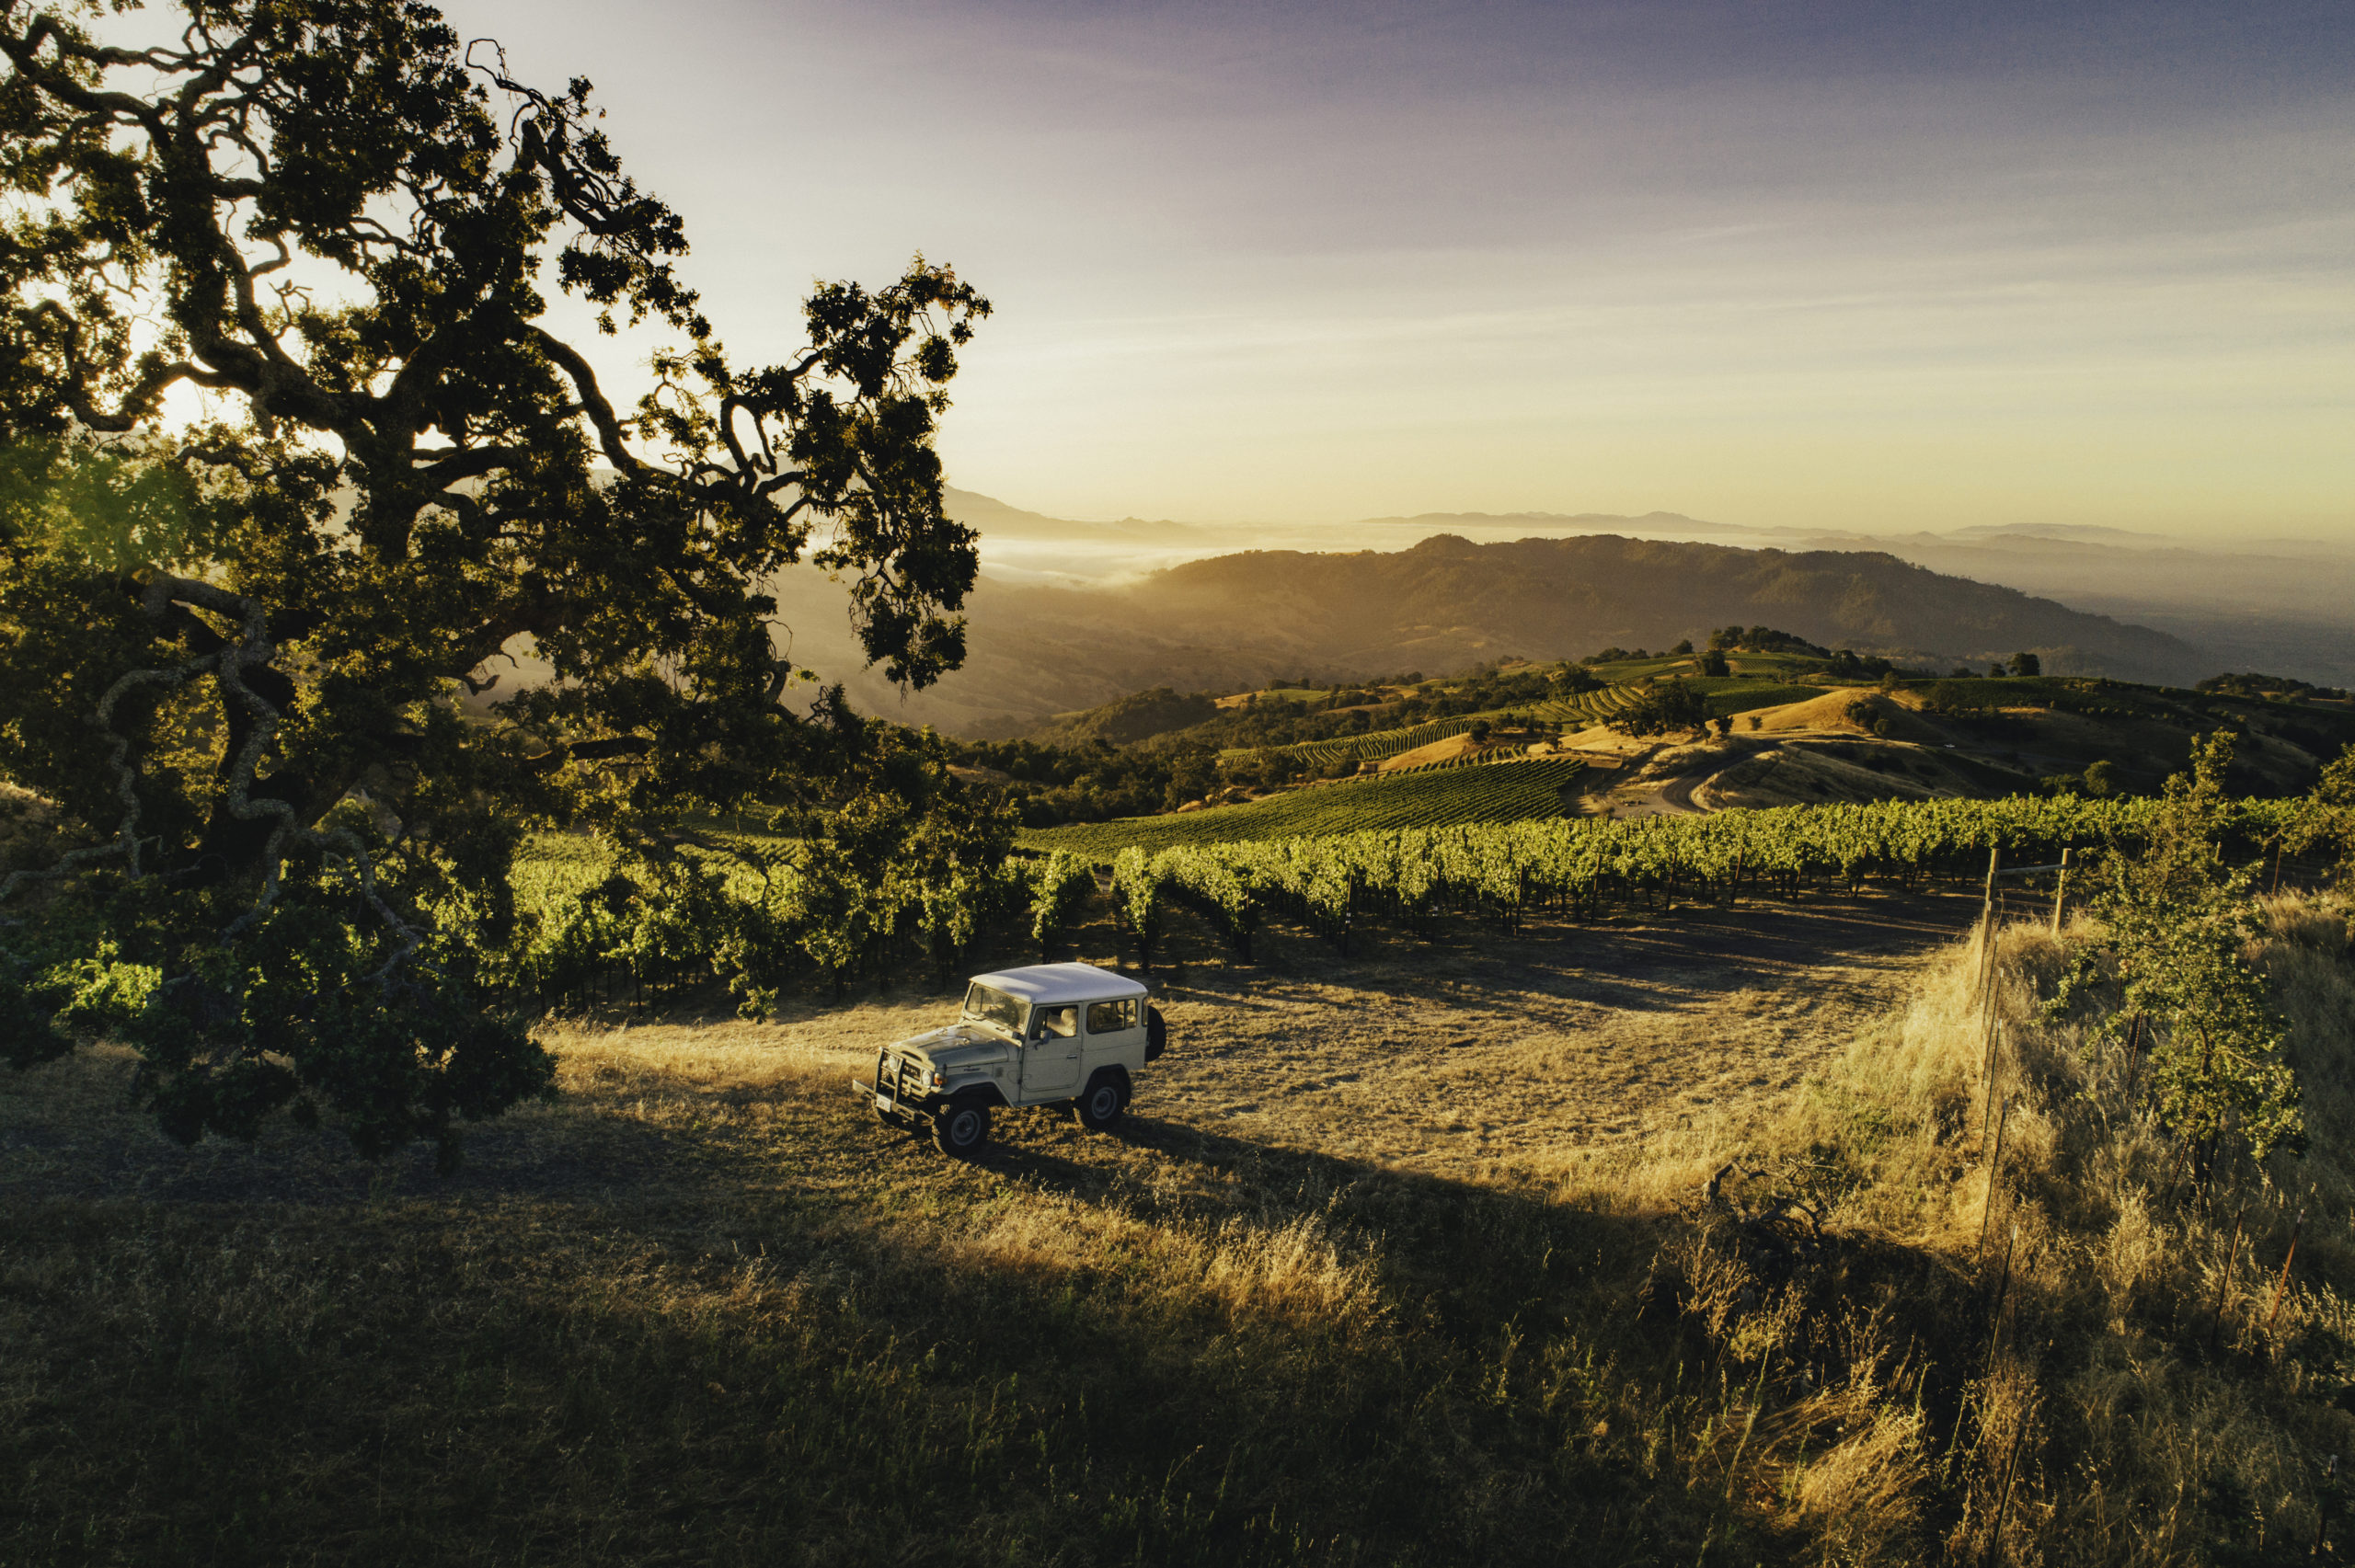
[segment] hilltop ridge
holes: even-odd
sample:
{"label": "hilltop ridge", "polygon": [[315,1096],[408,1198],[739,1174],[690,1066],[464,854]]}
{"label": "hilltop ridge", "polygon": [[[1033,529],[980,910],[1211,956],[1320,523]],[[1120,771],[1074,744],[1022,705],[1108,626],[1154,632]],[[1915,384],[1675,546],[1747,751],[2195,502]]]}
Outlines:
{"label": "hilltop ridge", "polygon": [[779,593],[787,618],[800,630],[799,657],[848,686],[858,705],[886,716],[971,736],[1017,735],[1049,718],[1152,688],[1241,691],[1290,672],[1354,680],[1402,668],[1458,669],[1508,655],[1557,659],[1611,644],[1662,647],[1729,623],[1774,623],[1818,643],[1939,669],[2035,651],[2048,670],[2181,683],[2212,671],[2213,658],[2183,639],[1988,583],[1943,575],[1879,552],[1801,551],[1645,540],[1608,534],[1484,544],[1440,533],[1403,550],[1330,553],[1258,549],[1189,560],[1135,578],[1088,585],[984,578],[970,602],[969,662],[926,692],[903,695],[859,663],[816,572],[791,573]]}

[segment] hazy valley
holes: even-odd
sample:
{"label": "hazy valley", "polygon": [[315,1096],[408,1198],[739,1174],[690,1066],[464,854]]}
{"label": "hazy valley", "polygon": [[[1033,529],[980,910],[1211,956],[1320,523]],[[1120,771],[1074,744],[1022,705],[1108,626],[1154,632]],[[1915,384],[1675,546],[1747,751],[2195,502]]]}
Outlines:
{"label": "hazy valley", "polygon": [[1664,647],[1727,624],[1773,624],[1819,643],[1936,670],[2037,651],[2051,671],[2182,684],[2229,669],[2259,669],[2330,685],[2355,680],[2355,628],[2339,608],[2355,601],[2355,554],[2315,547],[2273,556],[2186,549],[2138,535],[2122,544],[1998,529],[1973,535],[1867,538],[1729,529],[1673,517],[1439,514],[1290,532],[1135,521],[1099,524],[1040,517],[968,492],[951,491],[951,511],[982,531],[983,578],[971,600],[968,663],[924,692],[903,694],[859,665],[835,609],[837,590],[814,572],[791,573],[779,589],[795,650],[878,714],[963,735],[1018,735],[1049,717],[1150,688],[1243,691],[1284,675],[1350,680],[1415,669],[1436,674],[1510,654],[1534,659],[1573,658],[1605,646]]}

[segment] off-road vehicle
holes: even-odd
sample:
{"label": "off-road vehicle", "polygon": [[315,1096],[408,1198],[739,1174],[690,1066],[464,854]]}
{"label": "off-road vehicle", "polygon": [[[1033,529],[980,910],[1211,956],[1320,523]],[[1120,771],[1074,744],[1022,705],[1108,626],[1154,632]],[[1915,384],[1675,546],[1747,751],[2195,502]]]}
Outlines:
{"label": "off-road vehicle", "polygon": [[993,1109],[1070,1104],[1089,1129],[1107,1130],[1120,1120],[1134,1091],[1135,1076],[1166,1047],[1166,1024],[1141,983],[1114,972],[1077,962],[1021,967],[973,977],[956,1024],[894,1043],[879,1051],[873,1082],[855,1081],[854,1087],[886,1124],[928,1128],[940,1150],[970,1156],[986,1142]]}

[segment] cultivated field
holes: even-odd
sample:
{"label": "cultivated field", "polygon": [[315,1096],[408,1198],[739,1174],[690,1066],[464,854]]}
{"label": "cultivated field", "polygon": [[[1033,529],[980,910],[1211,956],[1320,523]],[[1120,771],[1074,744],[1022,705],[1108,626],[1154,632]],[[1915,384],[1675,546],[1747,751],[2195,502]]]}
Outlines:
{"label": "cultivated field", "polygon": [[1468,761],[1397,775],[1352,779],[1286,791],[1260,800],[1176,814],[1024,831],[1024,845],[1040,849],[1065,849],[1108,860],[1120,849],[1136,844],[1150,853],[1171,847],[1442,825],[1533,820],[1563,815],[1566,791],[1577,788],[1584,764],[1574,758],[1545,758],[1491,762]]}

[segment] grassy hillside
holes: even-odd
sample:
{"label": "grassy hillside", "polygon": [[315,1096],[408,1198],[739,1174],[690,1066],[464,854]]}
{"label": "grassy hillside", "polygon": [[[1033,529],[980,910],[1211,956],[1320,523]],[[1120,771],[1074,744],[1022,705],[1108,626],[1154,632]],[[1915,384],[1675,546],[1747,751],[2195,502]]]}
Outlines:
{"label": "grassy hillside", "polygon": [[[2312,692],[2277,695],[2153,686],[2077,677],[1901,678],[1886,692],[1808,656],[1737,654],[1729,676],[1696,676],[1694,657],[1664,655],[1579,665],[1605,686],[1571,695],[1564,691],[1564,663],[1519,661],[1419,681],[1256,692],[1202,722],[1163,731],[1123,750],[1071,753],[1069,770],[1097,779],[1091,790],[1010,781],[1031,828],[1131,817],[1305,777],[1335,778],[1489,724],[1506,744],[1615,723],[1654,681],[1698,694],[1705,716],[1728,722],[1725,735],[1665,734],[1666,753],[1622,777],[1619,807],[1645,809],[1673,777],[1680,805],[1762,805],[1940,795],[1993,797],[2040,788],[2152,790],[2186,762],[2194,736],[2227,729],[2241,737],[2231,780],[2234,792],[2268,796],[2303,794],[2325,763],[2355,739],[2355,707]],[[1031,782],[1063,777],[1054,758],[989,755],[975,758]],[[1605,749],[1636,748],[1624,730]],[[1151,787],[1115,787],[1130,774]],[[1090,724],[1125,710],[1083,715]]]}
{"label": "grassy hillside", "polygon": [[1572,932],[1381,950],[1347,967],[1304,947],[1239,971],[1191,933],[1187,983],[1164,990],[1177,1041],[1125,1136],[1100,1138],[1046,1114],[1005,1118],[985,1160],[959,1164],[876,1126],[843,1088],[875,1044],[936,1023],[949,996],[871,1001],[763,1029],[692,1018],[646,1030],[557,1029],[561,1097],[478,1133],[468,1167],[441,1183],[422,1160],[372,1169],[324,1136],[281,1126],[257,1149],[170,1146],[125,1104],[129,1060],[104,1051],[0,1080],[0,1332],[2,1561],[51,1563],[2219,1563],[2337,1557],[2348,1515],[2325,1456],[2355,1451],[2344,1390],[2354,1317],[2355,989],[2343,910],[2276,902],[2258,953],[2293,1032],[2315,1144],[2307,1158],[2196,1185],[2141,1102],[2134,1058],[2039,1007],[2069,949],[2033,927],[2005,933],[1993,997],[2005,1044],[1990,1077],[1971,953],[1936,944],[1963,912],[1930,900],[1876,900],[1653,924],[1611,969],[1589,968]]}
{"label": "grassy hillside", "polygon": [[1043,744],[1071,746],[1101,739],[1114,745],[1124,745],[1169,732],[1188,729],[1215,718],[1221,710],[1210,693],[1180,693],[1165,686],[1128,695],[1092,709],[1057,715],[1027,737]]}
{"label": "grassy hillside", "polygon": [[1457,823],[1529,820],[1562,814],[1565,790],[1575,788],[1584,765],[1570,758],[1487,762],[1348,781],[1285,792],[1261,800],[1189,812],[1025,831],[1021,839],[1027,848],[1070,850],[1108,860],[1121,848],[1139,844],[1150,852],[1179,844],[1233,841]]}
{"label": "grassy hillside", "polygon": [[1262,551],[1191,562],[1159,574],[1133,591],[1148,615],[1180,615],[1202,629],[1282,625],[1289,638],[1366,650],[1382,648],[1381,664],[1458,667],[1479,654],[1458,641],[1476,626],[1495,639],[1485,646],[1539,658],[1569,656],[1612,644],[1659,648],[1726,624],[1767,622],[1823,647],[1981,664],[2021,649],[2038,650],[2058,672],[2188,677],[2208,672],[2174,639],[1983,583],[1941,576],[1882,555],[1740,549],[1595,537],[1480,545],[1442,535],[1399,554],[1312,555]]}
{"label": "grassy hillside", "polygon": [[[1272,686],[1246,692],[1178,694],[1166,688],[1139,692],[1084,712],[1062,715],[1025,738],[1044,745],[1083,745],[1099,738],[1114,744],[1148,743],[1158,751],[1201,745],[1229,755],[1250,750],[1285,750],[1321,759],[1380,760],[1464,728],[1477,718],[1587,724],[1605,719],[1635,700],[1634,685],[1656,678],[1692,678],[1698,665],[1694,656],[1663,656],[1580,663],[1603,687],[1565,697],[1548,689],[1571,667],[1569,661],[1514,661],[1453,676],[1324,687]],[[1730,676],[1699,679],[1713,715],[1797,700],[1821,691],[1821,686],[1798,684],[1804,679],[1829,680],[1826,661],[1794,655],[1735,655]]]}

